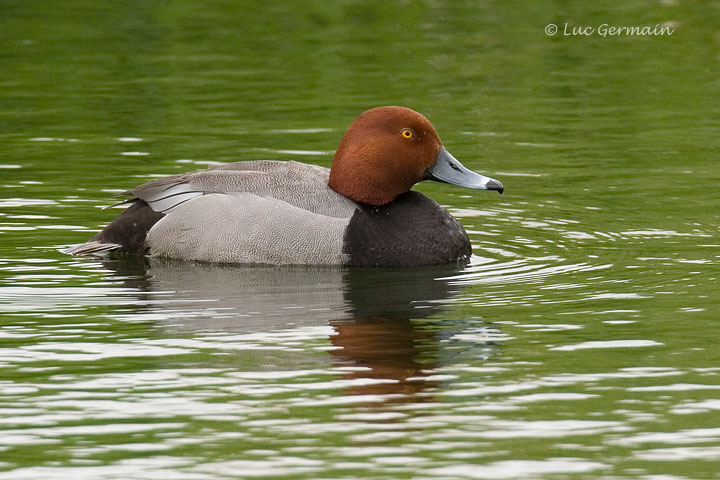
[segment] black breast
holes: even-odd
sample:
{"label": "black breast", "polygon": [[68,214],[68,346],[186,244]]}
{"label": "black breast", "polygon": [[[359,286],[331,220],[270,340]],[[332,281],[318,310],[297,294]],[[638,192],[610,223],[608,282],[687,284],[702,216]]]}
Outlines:
{"label": "black breast", "polygon": [[353,214],[344,236],[343,252],[350,257],[346,264],[358,266],[406,267],[445,264],[467,261],[472,252],[467,234],[457,220],[435,202],[426,196],[416,192],[407,192],[389,204],[380,207],[364,205]]}

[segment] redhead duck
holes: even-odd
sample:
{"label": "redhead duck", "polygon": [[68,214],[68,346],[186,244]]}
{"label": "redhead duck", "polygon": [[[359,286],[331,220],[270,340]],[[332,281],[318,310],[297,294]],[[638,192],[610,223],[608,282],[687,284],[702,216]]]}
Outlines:
{"label": "redhead duck", "polygon": [[163,177],[124,193],[131,196],[129,208],[86,243],[68,249],[71,254],[92,254],[114,251],[209,262],[284,264],[331,264],[365,266],[422,266],[466,261],[471,254],[471,246],[466,232],[457,220],[430,198],[411,189],[414,184],[423,180],[433,180],[475,189],[503,191],[502,183],[467,169],[445,149],[434,127],[423,115],[405,107],[385,106],[365,111],[349,126],[334,156],[331,169],[289,161],[247,161],[213,167],[207,170]]}

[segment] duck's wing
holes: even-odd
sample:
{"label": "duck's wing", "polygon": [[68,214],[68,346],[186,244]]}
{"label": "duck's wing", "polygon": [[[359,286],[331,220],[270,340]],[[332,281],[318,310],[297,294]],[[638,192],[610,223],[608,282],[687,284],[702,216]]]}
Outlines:
{"label": "duck's wing", "polygon": [[243,193],[250,193],[261,197],[274,198],[310,212],[337,217],[345,217],[352,214],[355,209],[355,203],[331,190],[328,185],[329,170],[322,167],[295,162],[267,161],[255,161],[253,162],[241,162],[215,167],[207,170],[165,177],[134,188],[126,193],[147,203],[153,211],[166,214],[181,205],[203,195],[214,194],[237,195]]}

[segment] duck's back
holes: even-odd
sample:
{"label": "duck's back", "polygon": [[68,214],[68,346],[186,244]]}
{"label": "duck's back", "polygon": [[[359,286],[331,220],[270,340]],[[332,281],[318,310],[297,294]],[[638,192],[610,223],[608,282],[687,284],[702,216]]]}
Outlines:
{"label": "duck's back", "polygon": [[211,194],[222,194],[234,196],[242,194],[251,194],[266,198],[273,198],[312,213],[340,218],[350,216],[355,208],[354,202],[338,194],[328,187],[329,169],[323,167],[291,161],[270,161],[266,160],[231,163],[212,167],[206,170],[164,177],[137,187],[126,193],[144,201],[156,212],[167,213],[184,203],[201,196]]}

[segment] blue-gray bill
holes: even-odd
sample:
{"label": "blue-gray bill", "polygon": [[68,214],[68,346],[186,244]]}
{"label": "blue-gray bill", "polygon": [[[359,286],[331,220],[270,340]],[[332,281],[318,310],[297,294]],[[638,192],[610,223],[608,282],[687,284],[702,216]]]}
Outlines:
{"label": "blue-gray bill", "polygon": [[504,188],[501,182],[492,178],[484,176],[466,168],[445,149],[441,148],[436,159],[435,164],[426,171],[425,179],[428,179],[474,189],[489,190],[496,190],[502,195]]}

